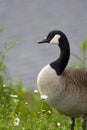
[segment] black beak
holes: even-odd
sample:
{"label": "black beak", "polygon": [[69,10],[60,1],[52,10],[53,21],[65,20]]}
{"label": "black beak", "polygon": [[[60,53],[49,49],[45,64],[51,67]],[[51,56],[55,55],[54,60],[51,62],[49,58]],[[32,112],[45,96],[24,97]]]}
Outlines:
{"label": "black beak", "polygon": [[43,41],[38,42],[38,44],[47,43],[48,43],[48,40],[46,39],[41,40]]}

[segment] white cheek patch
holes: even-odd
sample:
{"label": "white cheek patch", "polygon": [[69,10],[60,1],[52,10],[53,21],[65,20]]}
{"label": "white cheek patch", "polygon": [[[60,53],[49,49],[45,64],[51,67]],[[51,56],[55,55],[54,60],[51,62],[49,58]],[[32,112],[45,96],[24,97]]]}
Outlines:
{"label": "white cheek patch", "polygon": [[52,44],[57,44],[58,45],[59,44],[59,40],[61,36],[57,34],[52,38],[53,39],[49,42]]}

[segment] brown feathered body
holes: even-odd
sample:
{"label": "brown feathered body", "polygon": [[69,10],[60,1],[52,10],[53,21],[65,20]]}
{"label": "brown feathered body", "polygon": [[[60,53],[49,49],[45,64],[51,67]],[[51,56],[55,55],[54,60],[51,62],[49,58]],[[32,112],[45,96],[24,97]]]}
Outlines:
{"label": "brown feathered body", "polygon": [[37,81],[38,87],[41,94],[42,95],[46,95],[47,97],[46,101],[51,105],[58,111],[68,116],[72,117],[87,116],[87,71],[79,69],[67,68],[64,71],[60,76],[57,75],[54,69],[53,70],[49,64],[43,68],[40,72],[38,76]]}

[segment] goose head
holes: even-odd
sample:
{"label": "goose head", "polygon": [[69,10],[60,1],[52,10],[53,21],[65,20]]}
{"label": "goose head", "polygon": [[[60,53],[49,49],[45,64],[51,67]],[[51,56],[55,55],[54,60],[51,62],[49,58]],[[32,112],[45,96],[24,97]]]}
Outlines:
{"label": "goose head", "polygon": [[54,30],[52,31],[47,35],[46,39],[41,40],[43,41],[38,42],[39,44],[43,43],[47,43],[55,45],[58,45],[60,49],[60,55],[57,60],[51,63],[50,64],[53,69],[55,69],[55,70],[58,75],[62,74],[62,73],[64,70],[68,62],[70,55],[70,48],[68,40],[66,36],[62,31]]}
{"label": "goose head", "polygon": [[54,30],[52,31],[47,35],[46,39],[41,40],[43,41],[38,42],[39,44],[44,43],[49,43],[54,45],[58,45],[61,49],[64,45],[65,48],[65,43],[68,43],[68,40],[66,36],[62,31]]}

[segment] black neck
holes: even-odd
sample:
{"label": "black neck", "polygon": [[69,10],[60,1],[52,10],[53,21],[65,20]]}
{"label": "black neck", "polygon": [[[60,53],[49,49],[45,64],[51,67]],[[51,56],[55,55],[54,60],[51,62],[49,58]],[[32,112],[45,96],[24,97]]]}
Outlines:
{"label": "black neck", "polygon": [[66,42],[68,43],[62,43],[59,45],[61,53],[60,51],[60,55],[59,58],[55,61],[51,63],[50,64],[53,69],[55,69],[56,73],[59,75],[61,75],[63,72],[68,62],[70,55],[70,49],[68,41]]}

